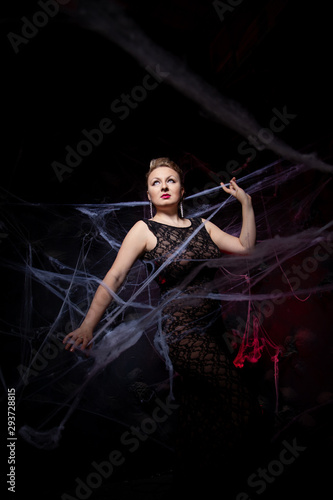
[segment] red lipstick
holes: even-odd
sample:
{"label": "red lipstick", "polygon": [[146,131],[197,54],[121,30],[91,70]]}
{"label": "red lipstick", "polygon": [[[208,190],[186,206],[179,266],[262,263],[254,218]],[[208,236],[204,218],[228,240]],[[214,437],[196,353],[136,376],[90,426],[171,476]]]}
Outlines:
{"label": "red lipstick", "polygon": [[170,195],[168,194],[163,194],[161,197],[161,198],[166,199],[170,198]]}

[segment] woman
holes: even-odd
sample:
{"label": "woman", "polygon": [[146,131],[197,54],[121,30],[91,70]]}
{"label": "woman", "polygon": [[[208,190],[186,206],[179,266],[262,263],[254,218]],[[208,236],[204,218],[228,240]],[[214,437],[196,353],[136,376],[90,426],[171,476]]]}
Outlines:
{"label": "woman", "polygon": [[256,234],[255,219],[251,199],[236,183],[235,177],[231,180],[229,189],[221,182],[223,190],[237,199],[242,205],[242,228],[239,237],[227,234],[211,222],[197,218],[187,219],[182,216],[182,201],[184,190],[181,169],[168,158],[159,158],[151,161],[147,175],[148,199],[157,212],[148,220],[140,220],[130,230],[124,240],[112,266],[97,291],[86,316],[80,327],[66,336],[64,342],[69,350],[91,348],[94,330],[113,298],[108,290],[116,293],[135,261],[139,258],[152,264],[154,271],[158,270],[157,279],[160,288],[163,311],[162,330],[169,348],[169,355],[175,370],[181,375],[178,451],[178,469],[184,479],[197,470],[204,479],[210,471],[216,475],[216,469],[227,462],[232,449],[239,444],[248,429],[252,400],[247,390],[242,383],[238,372],[227,355],[223,346],[220,303],[207,296],[209,292],[214,291],[214,267],[205,264],[221,257],[221,251],[246,256],[255,245]]}

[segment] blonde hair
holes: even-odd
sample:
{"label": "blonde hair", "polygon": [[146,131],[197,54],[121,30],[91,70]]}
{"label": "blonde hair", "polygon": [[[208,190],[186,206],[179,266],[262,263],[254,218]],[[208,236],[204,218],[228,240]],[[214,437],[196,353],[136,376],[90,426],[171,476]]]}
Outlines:
{"label": "blonde hair", "polygon": [[166,157],[162,157],[155,159],[151,160],[149,170],[146,175],[146,179],[148,182],[148,178],[151,173],[157,168],[165,166],[170,168],[177,172],[180,178],[181,185],[183,186],[183,173],[180,167],[174,162],[170,159]]}

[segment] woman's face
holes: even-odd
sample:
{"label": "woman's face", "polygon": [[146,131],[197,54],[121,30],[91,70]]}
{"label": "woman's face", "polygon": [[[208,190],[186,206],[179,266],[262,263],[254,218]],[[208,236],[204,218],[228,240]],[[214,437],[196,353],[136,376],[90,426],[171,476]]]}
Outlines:
{"label": "woman's face", "polygon": [[148,178],[148,199],[152,201],[153,204],[157,209],[160,205],[161,207],[174,205],[177,207],[183,196],[184,192],[179,175],[174,169],[165,166],[161,166],[153,170],[153,171]]}

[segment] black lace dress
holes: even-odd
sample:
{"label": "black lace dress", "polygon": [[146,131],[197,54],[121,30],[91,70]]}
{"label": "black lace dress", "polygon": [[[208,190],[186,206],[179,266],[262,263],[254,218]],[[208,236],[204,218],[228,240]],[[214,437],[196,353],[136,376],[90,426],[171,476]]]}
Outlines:
{"label": "black lace dress", "polygon": [[[221,252],[212,240],[200,218],[191,218],[189,227],[179,228],[148,220],[144,220],[157,239],[157,244],[154,249],[144,254],[143,260],[150,263],[155,271],[168,259],[173,256],[168,265],[162,269],[157,278],[161,294],[161,302],[163,309],[162,327],[169,349],[169,355],[175,371],[180,375],[181,384],[179,396],[180,400],[179,427],[177,453],[179,470],[187,477],[199,474],[201,478],[209,471],[215,474],[230,461],[231,454],[238,455],[249,428],[249,420],[256,403],[242,380],[240,371],[233,365],[223,341],[223,325],[221,317],[221,304],[211,296],[214,291],[214,280],[217,270],[213,260],[221,257]],[[185,242],[185,248],[178,254],[174,252]]]}

